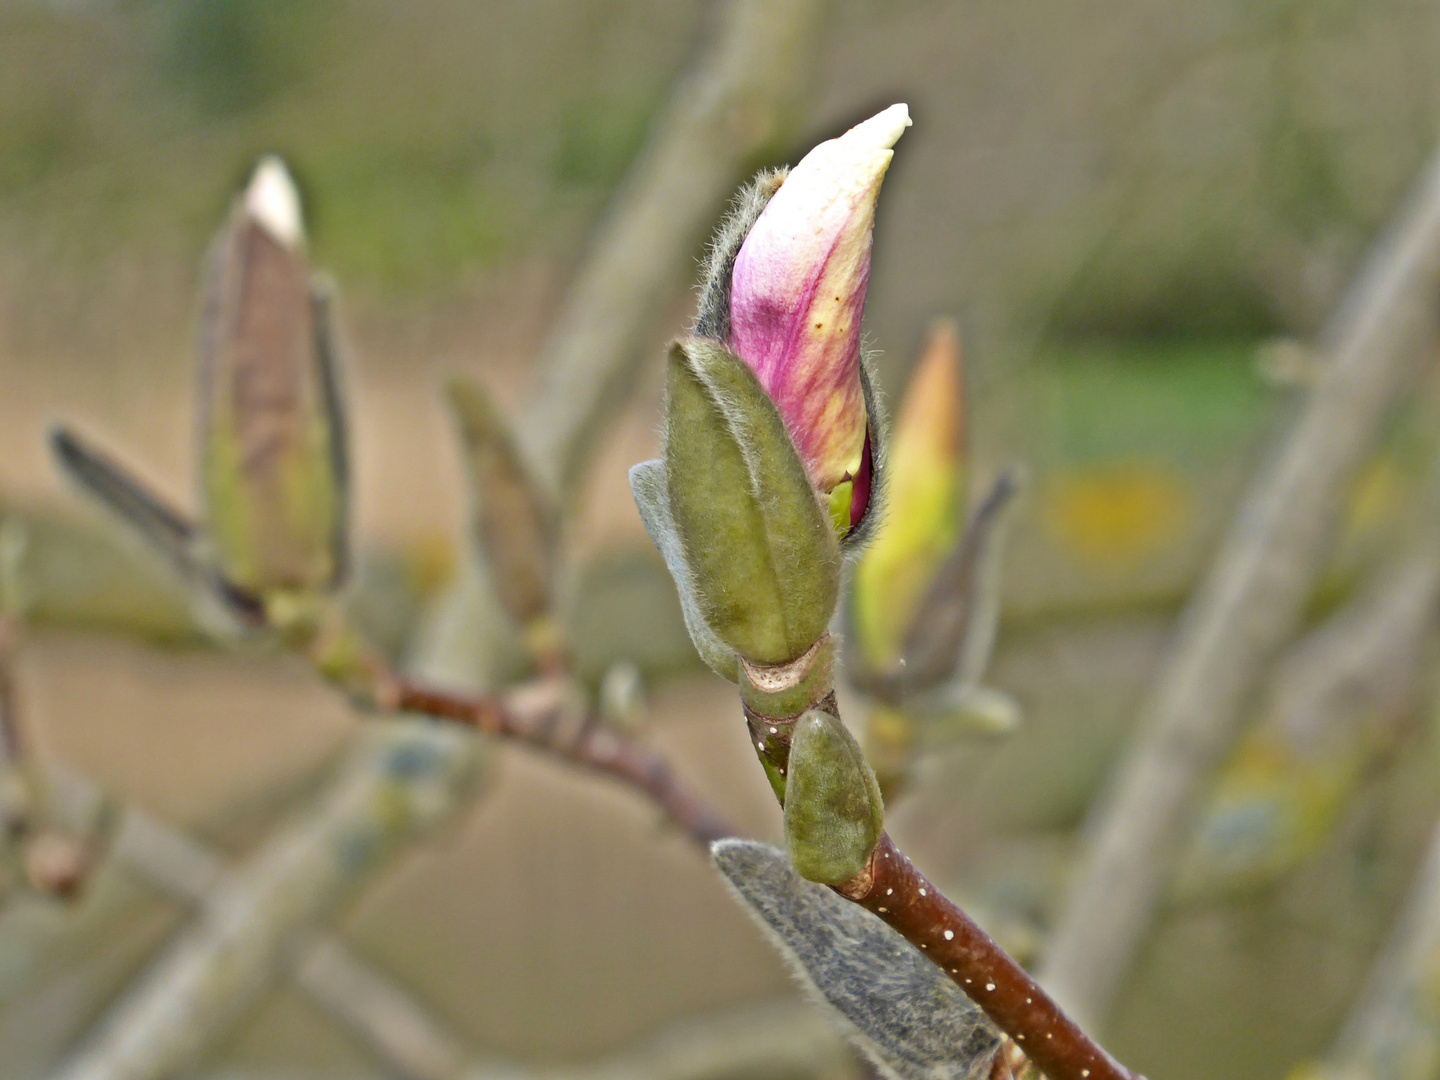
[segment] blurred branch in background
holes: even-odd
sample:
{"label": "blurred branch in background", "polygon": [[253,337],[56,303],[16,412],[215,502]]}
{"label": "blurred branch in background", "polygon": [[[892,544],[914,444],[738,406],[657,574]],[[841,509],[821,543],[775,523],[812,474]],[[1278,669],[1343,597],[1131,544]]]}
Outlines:
{"label": "blurred branch in background", "polygon": [[[737,1080],[868,1080],[870,1075],[853,1059],[831,1027],[813,1007],[797,998],[775,1000],[709,1015],[702,1019],[671,1024],[626,1050],[589,1064],[529,1068],[497,1063],[474,1063],[460,1074],[461,1080]],[[280,1080],[284,1078],[259,1073],[226,1071],[207,1075],[205,1080]]]}
{"label": "blurred branch in background", "polygon": [[1275,652],[1297,630],[1307,601],[1334,542],[1342,499],[1390,408],[1410,383],[1433,323],[1436,299],[1440,294],[1440,159],[1439,155],[1430,161],[1409,199],[1373,251],[1327,330],[1321,349],[1325,367],[1269,465],[1256,476],[1202,585],[1182,617],[1178,639],[1144,708],[1138,740],[1121,766],[1112,792],[1092,822],[1088,856],[1067,898],[1042,970],[1044,983],[1087,1023],[1103,1017],[1153,919],[1197,794],[1235,738],[1242,714]]}
{"label": "blurred branch in background", "polygon": [[[318,929],[306,935],[302,930],[293,945],[295,984],[380,1058],[395,1074],[409,1080],[458,1080],[472,1055],[409,994],[355,957],[341,941]],[[119,811],[107,854],[114,863],[186,905],[205,904],[211,893],[224,885],[225,863],[204,845],[132,804]],[[51,788],[62,813],[74,827],[83,827],[90,805],[104,797],[81,779],[58,771],[52,774]]]}
{"label": "blurred branch in background", "polygon": [[[505,1080],[628,1077],[685,1080],[736,1075],[790,1077],[829,1076],[851,1061],[842,1041],[816,1011],[798,1000],[779,1001],[673,1026],[614,1059],[564,1070],[524,1071],[512,1066],[484,1065],[477,1053],[427,1011],[415,997],[354,954],[339,938],[322,930],[301,930],[294,942],[292,972],[295,985],[378,1056],[390,1072],[404,1080]],[[133,805],[121,810],[108,852],[113,861],[183,903],[203,903],[225,876],[224,863],[202,844]],[[61,775],[54,782],[63,802],[83,820],[87,805],[100,795],[78,778]]]}
{"label": "blurred branch in background", "polygon": [[663,305],[691,275],[685,261],[744,172],[766,148],[779,145],[796,124],[797,104],[818,56],[824,0],[732,0],[713,9],[706,53],[680,82],[649,143],[632,168],[575,279],[542,351],[535,388],[518,426],[540,479],[561,493],[573,488],[603,418],[623,395],[645,353],[649,332]]}
{"label": "blurred branch in background", "polygon": [[[1218,775],[1177,875],[1175,894],[1184,899],[1205,898],[1270,885],[1315,853],[1333,833],[1363,783],[1403,740],[1407,721],[1414,721],[1424,686],[1425,662],[1433,650],[1440,585],[1440,531],[1432,520],[1402,555],[1397,565],[1385,569],[1351,601],[1288,650],[1268,682],[1265,705]],[[1432,477],[1426,516],[1436,516],[1440,495]]]}
{"label": "blurred branch in background", "polygon": [[1440,827],[1436,829],[1410,897],[1388,943],[1374,967],[1365,989],[1332,1047],[1321,1062],[1298,1073],[1296,1080],[1429,1080],[1440,1072]]}
{"label": "blurred branch in background", "polygon": [[591,1065],[539,1070],[519,1074],[520,1080],[721,1080],[742,1076],[750,1080],[802,1080],[809,1078],[860,1076],[857,1064],[825,1017],[811,1005],[799,999],[785,999],[725,1012],[667,1028],[633,1048]]}
{"label": "blurred branch in background", "polygon": [[53,1075],[64,1080],[159,1080],[195,1063],[208,1045],[266,993],[277,976],[294,966],[296,937],[323,923],[387,858],[458,811],[475,777],[481,746],[468,734],[423,725],[390,723],[369,726],[338,771],[337,778],[306,817],[267,842],[256,855],[219,880],[204,900],[199,918],[181,933],[108,1011],[82,1050]]}

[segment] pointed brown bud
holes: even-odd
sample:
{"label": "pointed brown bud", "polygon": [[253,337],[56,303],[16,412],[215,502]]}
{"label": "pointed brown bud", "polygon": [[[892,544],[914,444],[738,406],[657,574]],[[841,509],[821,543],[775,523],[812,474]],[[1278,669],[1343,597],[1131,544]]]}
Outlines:
{"label": "pointed brown bud", "polygon": [[325,298],[314,295],[304,248],[298,194],[279,159],[267,158],[258,166],[218,242],[209,274],[200,353],[200,471],[204,522],[216,571],[227,585],[254,598],[278,592],[314,592],[332,589],[344,571],[347,517],[343,421],[340,414]]}

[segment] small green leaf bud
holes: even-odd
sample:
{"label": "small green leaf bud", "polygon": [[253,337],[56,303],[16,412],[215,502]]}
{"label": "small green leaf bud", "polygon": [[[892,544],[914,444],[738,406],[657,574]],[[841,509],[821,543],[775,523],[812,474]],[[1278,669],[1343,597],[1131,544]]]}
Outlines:
{"label": "small green leaf bud", "polygon": [[879,839],[883,826],[883,805],[878,781],[855,740],[841,720],[823,711],[813,708],[796,723],[787,770],[783,818],[787,851],[794,869],[806,879],[835,886],[851,879],[864,868]]}

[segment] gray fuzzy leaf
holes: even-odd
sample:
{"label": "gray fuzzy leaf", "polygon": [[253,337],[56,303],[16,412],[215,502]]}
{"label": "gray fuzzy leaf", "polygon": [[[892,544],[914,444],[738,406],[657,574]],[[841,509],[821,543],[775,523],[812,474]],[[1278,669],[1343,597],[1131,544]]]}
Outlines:
{"label": "gray fuzzy leaf", "polygon": [[721,642],[706,622],[695,598],[693,581],[670,509],[663,461],[656,459],[636,464],[628,473],[633,496],[644,526],[660,553],[676,585],[687,630],[703,662],[718,674],[732,683],[739,680],[738,662],[734,653]]}
{"label": "gray fuzzy leaf", "polygon": [[729,839],[712,844],[712,858],[745,906],[782,952],[805,988],[823,1002],[861,1048],[892,1080],[979,1080],[987,1074],[1002,1037],[986,1016],[954,983],[881,920],[825,887],[800,879],[779,850],[752,841]]}

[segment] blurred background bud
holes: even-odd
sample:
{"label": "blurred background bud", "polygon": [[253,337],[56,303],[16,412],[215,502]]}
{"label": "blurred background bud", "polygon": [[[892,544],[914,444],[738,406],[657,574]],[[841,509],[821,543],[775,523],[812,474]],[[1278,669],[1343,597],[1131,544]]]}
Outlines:
{"label": "blurred background bud", "polygon": [[853,589],[854,631],[867,663],[878,670],[890,669],[900,658],[906,635],[936,571],[959,539],[964,519],[967,485],[966,430],[962,360],[957,326],[950,320],[936,321],[909,384],[892,431],[887,467],[888,509],[885,521],[856,568]]}
{"label": "blurred background bud", "polygon": [[787,852],[796,872],[808,880],[835,885],[848,881],[863,869],[879,839],[883,825],[884,812],[879,785],[857,742],[841,720],[822,710],[812,709],[797,721],[790,750],[785,789],[783,820]]}
{"label": "blurred background bud", "polygon": [[559,633],[551,618],[555,573],[557,523],[553,507],[527,467],[503,415],[482,387],[470,380],[458,378],[447,383],[447,398],[461,437],[469,482],[474,540],[481,556],[487,561],[500,603],[526,636],[531,655],[548,653],[560,648]]}
{"label": "blurred background bud", "polygon": [[314,294],[305,253],[298,192],[280,160],[268,157],[260,162],[216,244],[208,273],[200,347],[200,465],[203,514],[216,571],[228,586],[253,598],[279,592],[310,593],[332,590],[343,577],[346,560],[347,506],[345,446],[327,302]]}
{"label": "blurred background bud", "polygon": [[1001,473],[971,517],[960,540],[939,567],[928,586],[905,637],[899,669],[894,672],[898,685],[908,692],[922,691],[948,681],[972,685],[980,680],[988,664],[998,623],[1000,568],[1005,526],[1024,482],[1023,470],[1013,466]]}
{"label": "blurred background bud", "polygon": [[886,794],[897,792],[917,754],[963,741],[1007,735],[1020,723],[1020,708],[1011,696],[980,686],[993,644],[999,617],[1000,557],[1004,524],[1021,481],[1018,469],[1003,471],[972,515],[965,520],[974,471],[969,456],[963,356],[958,330],[952,319],[934,321],[891,432],[885,463],[887,509],[882,525],[857,565],[847,606],[849,629],[846,672],[850,684],[870,698],[866,744]]}
{"label": "blurred background bud", "polygon": [[952,321],[935,322],[904,399],[888,451],[886,469],[888,512],[883,526],[857,566],[848,603],[849,637],[847,671],[857,688],[893,704],[947,684],[973,687],[984,676],[998,622],[1000,557],[1005,521],[1024,480],[1018,467],[1003,470],[967,521],[965,516],[972,469],[967,450],[963,368],[958,333]]}
{"label": "blurred background bud", "polygon": [[837,602],[840,577],[839,549],[777,408],[742,361],[713,341],[698,338],[681,340],[672,347],[668,369],[664,457],[668,499],[698,607],[706,624],[721,642],[754,665],[786,664],[802,655],[825,634]]}
{"label": "blurred background bud", "polygon": [[861,322],[869,276],[875,207],[881,183],[894,153],[890,149],[910,122],[906,105],[896,105],[811,150],[788,175],[755,221],[736,256],[731,283],[729,345],[752,369],[783,415],[813,484],[829,504],[836,531],[843,536],[863,518],[869,499],[868,423],[860,377]]}

